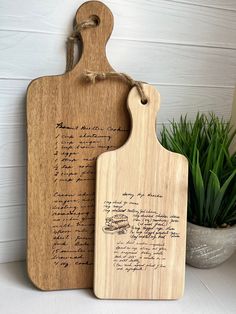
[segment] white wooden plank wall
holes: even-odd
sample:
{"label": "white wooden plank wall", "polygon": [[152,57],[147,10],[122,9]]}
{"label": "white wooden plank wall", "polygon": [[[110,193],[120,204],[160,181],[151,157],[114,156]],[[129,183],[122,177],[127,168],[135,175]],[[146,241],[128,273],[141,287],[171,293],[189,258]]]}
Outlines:
{"label": "white wooden plank wall", "polygon": [[[158,118],[158,123],[168,123],[168,120],[186,113],[193,118],[198,110],[202,112],[214,111],[220,116],[229,119],[236,77],[236,0],[230,0],[178,0],[105,0],[115,16],[115,27],[107,49],[108,57],[115,70],[126,72],[137,79],[156,85],[161,94],[161,111]],[[25,120],[25,92],[30,80],[39,76],[64,73],[65,64],[65,41],[70,32],[73,17],[81,1],[73,0],[0,0],[0,262],[19,260],[25,258],[25,179],[26,151]]]}

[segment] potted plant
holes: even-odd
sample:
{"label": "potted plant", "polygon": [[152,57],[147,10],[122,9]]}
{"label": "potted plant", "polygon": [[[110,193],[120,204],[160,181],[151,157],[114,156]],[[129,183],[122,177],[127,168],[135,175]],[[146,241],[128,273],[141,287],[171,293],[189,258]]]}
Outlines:
{"label": "potted plant", "polygon": [[212,268],[228,259],[235,252],[236,238],[236,152],[229,154],[229,147],[236,133],[236,132],[231,130],[230,124],[212,113],[208,115],[202,114],[198,114],[193,122],[189,121],[186,116],[180,118],[179,122],[173,121],[167,129],[164,125],[161,134],[161,142],[163,146],[172,151],[185,155],[189,161],[189,185],[188,208],[187,247],[187,263],[198,268]]}

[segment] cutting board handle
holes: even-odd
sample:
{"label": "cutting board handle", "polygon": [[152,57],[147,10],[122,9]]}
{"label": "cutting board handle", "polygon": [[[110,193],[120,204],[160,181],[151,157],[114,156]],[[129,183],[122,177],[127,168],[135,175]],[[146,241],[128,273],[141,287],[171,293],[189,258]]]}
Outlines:
{"label": "cutting board handle", "polygon": [[136,87],[133,87],[128,96],[128,108],[130,112],[131,116],[132,124],[132,130],[128,142],[132,141],[133,144],[134,140],[139,145],[154,145],[152,144],[162,145],[157,141],[156,130],[156,117],[160,107],[160,95],[156,88],[150,85],[146,84],[142,84],[145,95],[147,98],[147,104],[142,104],[140,96]]}
{"label": "cutting board handle", "polygon": [[106,56],[106,44],[112,32],[113,28],[113,16],[110,10],[106,5],[99,1],[88,1],[81,5],[78,10],[76,14],[76,23],[78,24],[92,18],[96,21],[97,25],[98,26],[82,29],[80,33],[82,41],[82,52],[80,60],[74,68],[74,71],[78,71],[81,72],[81,68],[96,71],[108,71],[113,70],[109,63]]}

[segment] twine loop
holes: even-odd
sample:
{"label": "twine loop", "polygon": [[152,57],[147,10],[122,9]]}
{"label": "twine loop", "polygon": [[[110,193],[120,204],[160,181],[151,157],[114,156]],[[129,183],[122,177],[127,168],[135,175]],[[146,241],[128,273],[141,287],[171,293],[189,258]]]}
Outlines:
{"label": "twine loop", "polygon": [[67,51],[66,68],[66,72],[67,72],[73,69],[74,65],[74,45],[80,38],[80,36],[81,30],[92,27],[96,27],[98,24],[96,20],[96,19],[91,18],[89,19],[84,21],[79,24],[75,24],[73,30],[72,34],[67,38]]}
{"label": "twine loop", "polygon": [[124,80],[132,87],[136,87],[140,96],[142,104],[146,104],[148,101],[148,100],[144,92],[144,90],[142,84],[144,82],[137,81],[125,73],[116,72],[110,71],[112,72],[98,72],[87,70],[83,73],[83,74],[86,79],[94,84],[96,81],[97,80],[104,80],[108,78],[119,78]]}
{"label": "twine loop", "polygon": [[[142,84],[144,82],[137,81],[125,73],[113,72],[114,71],[108,72],[97,72],[86,70],[84,73],[84,77],[91,82],[94,83],[98,80],[104,80],[108,78],[119,78],[124,80],[132,87],[136,87],[140,96],[142,104],[146,104],[148,100],[144,92]],[[67,39],[67,51],[66,68],[66,72],[72,70],[74,66],[74,45],[80,38],[81,34],[81,30],[88,28],[95,27],[98,25],[98,19],[91,17],[89,19],[82,22],[74,25],[73,31],[71,35]]]}

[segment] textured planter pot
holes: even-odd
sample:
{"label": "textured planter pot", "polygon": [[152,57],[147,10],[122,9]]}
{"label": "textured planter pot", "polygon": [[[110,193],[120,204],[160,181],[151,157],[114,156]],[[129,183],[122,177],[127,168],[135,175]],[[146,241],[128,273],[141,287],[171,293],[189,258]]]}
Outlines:
{"label": "textured planter pot", "polygon": [[187,249],[186,256],[187,264],[199,268],[211,268],[217,266],[225,261],[235,252],[236,248],[236,225],[230,228],[225,228],[220,229],[210,228],[199,226],[188,222],[187,229]]}

